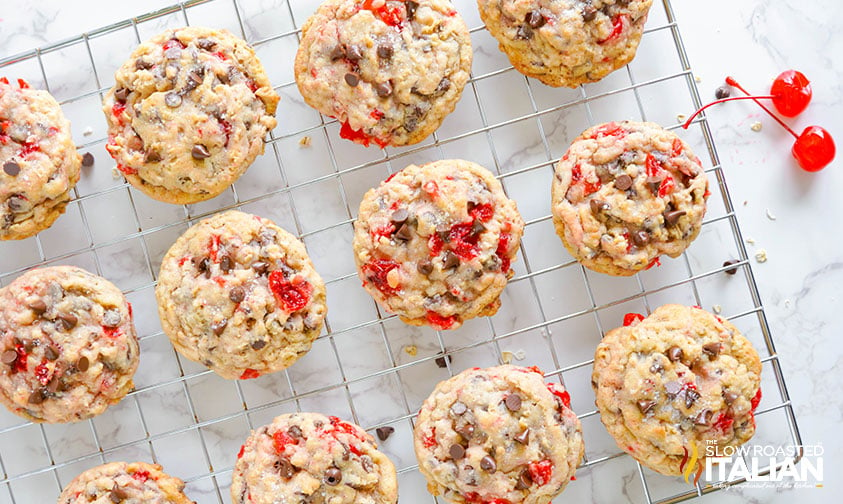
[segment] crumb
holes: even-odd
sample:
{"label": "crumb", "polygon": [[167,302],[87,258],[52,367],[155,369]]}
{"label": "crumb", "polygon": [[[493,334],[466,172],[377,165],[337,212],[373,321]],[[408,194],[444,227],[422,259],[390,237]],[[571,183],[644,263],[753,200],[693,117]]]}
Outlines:
{"label": "crumb", "polygon": [[695,76],[695,81],[698,83],[702,82],[702,78],[699,76]]}
{"label": "crumb", "polygon": [[525,350],[522,349],[518,349],[514,354],[515,359],[520,361],[525,359],[526,358],[526,354]]}
{"label": "crumb", "polygon": [[719,314],[722,312],[722,308],[721,305],[717,304],[716,304],[712,306],[712,309],[715,314]]}
{"label": "crumb", "polygon": [[791,303],[791,301],[790,300],[786,298],[784,301],[784,304],[785,308],[789,308]]}
{"label": "crumb", "polygon": [[745,240],[746,243],[750,245],[754,245],[756,243],[754,239],[750,237],[747,237]]}
{"label": "crumb", "polygon": [[755,121],[757,122],[752,123],[750,127],[751,130],[755,132],[760,132],[762,129],[762,125],[759,121]]}
{"label": "crumb", "polygon": [[93,134],[93,129],[90,125],[83,130],[83,135],[87,137]]}
{"label": "crumb", "polygon": [[500,360],[502,364],[510,364],[512,361],[514,355],[512,352],[508,351],[502,351],[501,354],[501,358]]}
{"label": "crumb", "polygon": [[115,180],[117,180],[121,178],[122,176],[122,174],[117,170],[116,166],[112,168],[112,178]]}
{"label": "crumb", "polygon": [[408,345],[404,347],[404,351],[409,355],[412,356],[416,356],[418,352],[418,350],[417,346],[413,345]]}
{"label": "crumb", "polygon": [[747,206],[748,204],[748,200],[744,200],[743,202],[743,206]]}
{"label": "crumb", "polygon": [[768,259],[767,254],[765,249],[760,249],[756,252],[755,257],[757,262],[759,263],[763,263],[767,261]]}
{"label": "crumb", "polygon": [[774,221],[776,220],[776,216],[772,214],[769,208],[767,208],[766,211],[766,215],[769,220]]}
{"label": "crumb", "polygon": [[301,147],[309,147],[311,144],[311,137],[306,135],[305,135],[298,142]]}
{"label": "crumb", "polygon": [[677,114],[677,116],[676,117],[678,122],[685,122],[687,118],[686,115],[682,114]]}

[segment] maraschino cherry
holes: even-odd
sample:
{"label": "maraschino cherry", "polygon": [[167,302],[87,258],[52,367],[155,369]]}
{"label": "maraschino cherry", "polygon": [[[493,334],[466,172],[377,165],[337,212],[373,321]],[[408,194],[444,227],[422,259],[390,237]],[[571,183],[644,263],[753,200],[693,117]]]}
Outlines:
{"label": "maraschino cherry", "polygon": [[809,126],[799,136],[778,117],[757,100],[764,99],[770,99],[777,110],[784,116],[793,117],[805,110],[811,99],[812,93],[809,81],[802,73],[794,70],[787,70],[778,76],[771,87],[771,94],[762,96],[752,96],[732,77],[725,78],[727,84],[740,90],[748,96],[723,98],[708,104],[695,112],[682,127],[687,129],[694,118],[704,110],[712,105],[729,101],[750,99],[754,101],[784,128],[796,139],[791,152],[803,170],[811,172],[819,171],[829,164],[835,157],[836,149],[834,142],[828,131],[818,126]]}

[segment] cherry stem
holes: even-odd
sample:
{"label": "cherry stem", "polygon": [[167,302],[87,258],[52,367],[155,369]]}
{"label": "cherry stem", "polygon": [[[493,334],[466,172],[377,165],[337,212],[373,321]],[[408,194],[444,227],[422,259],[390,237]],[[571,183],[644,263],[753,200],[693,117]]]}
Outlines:
{"label": "cherry stem", "polygon": [[690,117],[686,121],[683,125],[683,129],[688,129],[692,121],[701,113],[708,108],[714,105],[722,103],[731,101],[744,100],[752,100],[757,102],[757,99],[771,99],[774,97],[771,95],[769,96],[762,96],[730,97],[717,100],[706,105],[699,109]]}
{"label": "cherry stem", "polygon": [[725,80],[727,84],[738,89],[750,98],[754,100],[763,110],[775,120],[796,139],[800,137],[786,124],[777,116],[763,104],[759,102],[754,98],[769,98],[767,97],[751,97],[750,93],[743,88],[733,77],[727,76]]}

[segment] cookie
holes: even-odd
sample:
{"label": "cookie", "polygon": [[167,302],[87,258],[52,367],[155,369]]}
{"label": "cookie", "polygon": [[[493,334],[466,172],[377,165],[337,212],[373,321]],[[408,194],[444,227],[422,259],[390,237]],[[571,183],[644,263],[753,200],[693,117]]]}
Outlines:
{"label": "cookie", "polygon": [[206,365],[222,377],[248,379],[287,368],[307,352],[320,332],[327,311],[325,286],[312,264],[302,242],[267,219],[237,211],[229,211],[203,220],[186,231],[172,246],[163,259],[155,292],[163,329],[178,352],[189,359]]}
{"label": "cookie", "polygon": [[358,272],[364,287],[385,310],[399,315],[404,322],[413,325],[429,325],[439,329],[455,329],[469,318],[494,315],[500,306],[499,296],[513,273],[511,263],[515,260],[524,225],[515,203],[507,198],[499,181],[485,168],[465,160],[442,160],[420,166],[411,165],[393,175],[364,195],[354,227],[355,231],[353,245]]}
{"label": "cookie", "polygon": [[6,78],[0,78],[0,240],[15,240],[27,238],[49,227],[64,212],[71,197],[70,192],[80,178],[81,156],[77,153],[71,134],[70,125],[54,98],[46,91],[31,89],[25,81],[19,78],[17,87],[10,84]]}
{"label": "cookie", "polygon": [[414,446],[420,470],[427,479],[429,492],[456,504],[504,503],[545,504],[561,492],[571,479],[584,454],[584,447],[580,423],[570,407],[570,396],[561,385],[544,383],[541,371],[535,368],[504,365],[485,369],[472,368],[438,384],[422,406],[414,429]]}
{"label": "cookie", "polygon": [[29,271],[16,279],[0,292],[0,400],[10,411],[31,421],[54,423],[75,422],[93,417],[103,412],[110,405],[119,402],[133,387],[132,378],[138,366],[139,348],[132,317],[131,307],[119,289],[107,280],[79,268],[70,266],[54,266]]}
{"label": "cookie", "polygon": [[709,194],[708,182],[700,161],[687,144],[674,134],[653,123],[625,121],[607,123],[588,129],[575,140],[555,168],[555,177],[552,184],[552,214],[556,231],[568,251],[585,266],[595,271],[617,276],[628,276],[657,264],[661,254],[677,258],[699,234]]}
{"label": "cookie", "polygon": [[394,0],[326,0],[303,26],[301,40],[295,60],[295,78],[300,92],[306,103],[323,114],[335,118],[341,123],[340,136],[366,146],[373,142],[382,147],[416,144],[436,130],[447,115],[453,111],[469,78],[472,58],[470,35],[462,18],[449,0],[398,1]]}
{"label": "cookie", "polygon": [[115,85],[104,97],[103,108],[108,124],[109,141],[106,147],[127,181],[149,196],[160,201],[177,204],[193,203],[213,198],[237,180],[264,149],[264,138],[277,124],[274,115],[279,99],[253,49],[244,41],[224,30],[196,27],[167,30],[139,46],[115,75]]}
{"label": "cookie", "polygon": [[515,68],[525,75],[535,78],[548,85],[574,87],[584,83],[599,81],[613,71],[627,64],[634,58],[641,38],[652,0],[477,0],[481,18]]}
{"label": "cookie", "polygon": [[397,475],[394,465],[377,447],[372,436],[356,425],[317,413],[295,413],[278,416],[270,424],[253,431],[239,452],[232,477],[231,498],[234,504],[315,503],[348,504],[394,504],[398,501]]}
{"label": "cookie", "polygon": [[197,504],[182,493],[185,485],[182,480],[164,473],[161,466],[142,462],[112,462],[92,468],[80,474],[65,487],[59,497],[58,504],[111,504],[115,503],[132,504]]}
{"label": "cookie", "polygon": [[620,448],[651,469],[666,475],[680,475],[685,467],[690,453],[698,454],[700,470],[705,464],[704,458],[708,448],[716,445],[721,453],[726,446],[736,447],[748,441],[755,432],[754,412],[761,398],[760,380],[761,366],[759,356],[748,340],[729,322],[697,307],[666,305],[658,308],[648,317],[627,317],[629,325],[608,331],[596,350],[592,381],[601,420]]}

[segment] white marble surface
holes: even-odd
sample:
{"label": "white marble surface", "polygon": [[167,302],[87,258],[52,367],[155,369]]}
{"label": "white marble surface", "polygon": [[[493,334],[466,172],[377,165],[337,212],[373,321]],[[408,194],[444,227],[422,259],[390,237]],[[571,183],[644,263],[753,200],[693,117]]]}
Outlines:
{"label": "white marble surface", "polygon": [[[539,116],[549,143],[544,147],[535,118],[497,127],[498,123],[532,112],[531,97],[540,111],[581,97],[579,90],[551,90],[531,81],[528,95],[524,80],[512,70],[478,82],[440,129],[443,140],[482,127],[476,104],[482,103],[494,143],[494,156],[484,133],[409,154],[390,164],[377,162],[383,154],[339,142],[335,125],[311,132],[315,144],[307,150],[297,146],[301,130],[319,124],[319,118],[302,104],[292,84],[291,60],[296,40],[289,36],[259,46],[259,54],[283,96],[276,146],[287,180],[294,188],[243,206],[302,234],[319,271],[329,280],[330,324],[335,336],[318,339],[312,352],[284,374],[236,384],[219,379],[190,362],[177,360],[158,325],[151,288],[158,259],[184,227],[185,211],[194,217],[235,203],[233,192],[189,209],[154,203],[113,178],[102,144],[104,126],[95,95],[78,101],[72,98],[110,83],[110,74],[136,43],[132,29],[91,40],[96,76],[83,44],[42,56],[50,89],[64,102],[78,143],[97,155],[97,163],[79,182],[80,201],[36,242],[0,243],[0,286],[9,282],[12,272],[39,262],[40,253],[97,270],[129,292],[142,338],[142,363],[136,379],[137,393],[92,422],[68,426],[31,426],[4,412],[0,415],[0,456],[11,483],[0,488],[0,502],[49,502],[76,473],[103,460],[97,457],[64,464],[103,449],[107,460],[155,457],[168,471],[188,480],[190,495],[199,502],[228,502],[227,487],[234,455],[251,425],[261,425],[283,410],[316,409],[356,419],[370,428],[414,410],[436,382],[449,374],[429,361],[442,347],[467,348],[453,355],[453,370],[495,363],[499,350],[527,349],[525,364],[556,370],[589,359],[601,328],[611,327],[625,311],[643,310],[642,299],[598,312],[554,324],[546,331],[529,330],[491,345],[477,342],[591,307],[584,283],[591,287],[597,305],[638,293],[638,281],[606,278],[570,266],[534,276],[542,312],[538,309],[529,279],[516,280],[507,288],[501,312],[489,322],[478,321],[447,335],[409,328],[397,321],[347,330],[378,315],[354,276],[351,255],[338,252],[350,244],[350,219],[364,190],[403,164],[445,156],[470,158],[505,172],[552,161],[589,121],[641,117],[634,94],[628,92],[591,102],[589,112],[579,105]],[[789,155],[791,139],[749,102],[713,108],[708,115],[742,234],[755,241],[747,249],[805,443],[823,443],[826,487],[795,490],[736,488],[699,499],[711,502],[838,502],[842,456],[838,433],[843,402],[833,389],[840,378],[843,350],[837,286],[843,279],[838,216],[843,214],[843,176],[839,159],[819,174],[802,173]],[[725,75],[732,74],[750,89],[765,93],[773,77],[786,68],[800,69],[813,81],[814,99],[808,110],[790,123],[798,131],[810,124],[820,124],[843,141],[843,109],[841,97],[843,39],[838,34],[843,5],[836,1],[752,0],[672,1],[703,100],[709,100]],[[170,4],[165,0],[138,2],[5,0],[0,7],[0,59]],[[523,248],[533,271],[568,262],[547,221],[546,181],[550,168],[545,164],[524,174],[504,177],[505,185],[529,222]],[[737,250],[724,216],[721,193],[713,190],[709,223],[686,257],[639,276],[647,290],[716,268]],[[639,475],[630,457],[620,457],[582,470],[558,502],[644,502]],[[249,40],[255,41],[290,30],[314,9],[311,1],[238,0]],[[681,71],[667,29],[648,33],[630,70],[637,83]],[[647,118],[672,126],[691,107],[683,78],[639,89]],[[722,304],[725,315],[737,315],[753,307],[742,273],[731,279],[719,274],[696,282],[702,305]],[[272,148],[235,187],[241,202],[284,187]],[[187,10],[190,22],[239,29],[229,0],[218,0]],[[482,30],[473,34],[475,76],[507,67],[489,36]],[[593,411],[586,367],[562,373],[579,415]],[[382,445],[401,468],[413,465],[407,419],[395,422],[396,434]],[[589,457],[617,452],[593,414],[583,420]],[[784,417],[775,411],[759,417],[758,443],[787,441]],[[430,502],[420,478],[412,471],[401,475],[402,503]],[[645,473],[653,500],[687,490],[683,483]],[[694,302],[693,292],[684,285],[645,298],[651,306],[666,301]],[[623,70],[584,90],[590,96],[629,85],[630,74]],[[45,85],[38,66],[27,60],[0,74],[27,77],[36,85]],[[763,410],[780,404],[769,363],[765,365]],[[178,14],[138,26],[141,38],[184,21]],[[756,319],[744,316],[735,321],[759,346],[763,344]],[[305,181],[370,161],[371,166],[311,185]],[[471,1],[456,2],[471,28],[481,26]],[[657,0],[648,29],[665,25],[665,11]],[[359,381],[355,379],[395,365],[405,366],[399,373]],[[705,161],[699,129],[683,133]],[[770,260],[757,264],[753,253],[764,248]],[[527,272],[523,258],[515,265],[519,277]],[[90,235],[84,229],[80,208],[90,222]],[[419,348],[414,357],[403,350],[407,344]],[[62,468],[41,472],[52,460]],[[143,238],[121,238],[144,229]],[[335,388],[345,377],[350,388]],[[761,133],[749,128],[760,120]],[[328,141],[337,156],[327,156]],[[241,415],[244,401],[251,413]],[[212,466],[217,481],[207,477]]]}

